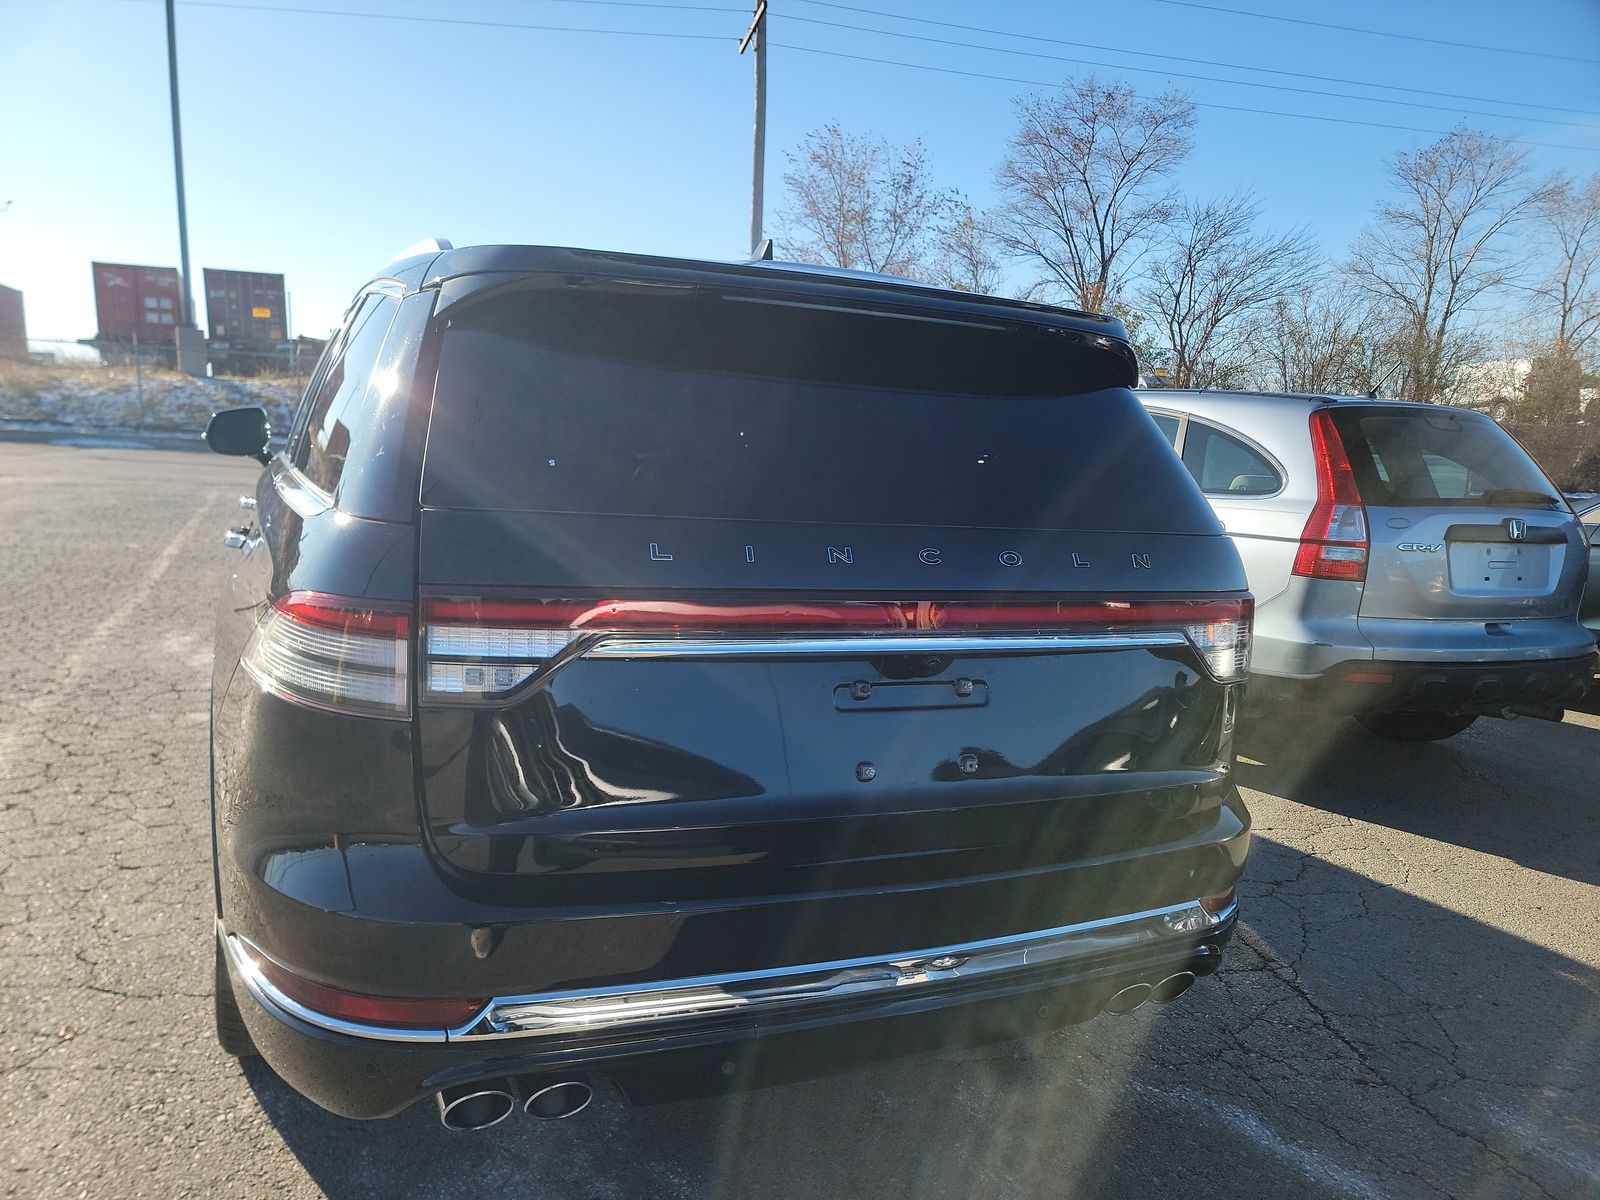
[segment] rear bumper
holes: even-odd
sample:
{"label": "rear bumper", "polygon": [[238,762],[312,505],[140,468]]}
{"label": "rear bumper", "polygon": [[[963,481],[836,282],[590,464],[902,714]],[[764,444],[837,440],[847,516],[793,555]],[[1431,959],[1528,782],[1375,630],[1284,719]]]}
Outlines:
{"label": "rear bumper", "polygon": [[1348,714],[1399,711],[1498,714],[1513,705],[1567,705],[1583,697],[1597,669],[1595,653],[1566,659],[1511,662],[1416,662],[1364,659],[1345,660],[1312,679],[1252,678],[1249,691],[1252,702],[1307,702],[1328,711]]}
{"label": "rear bumper", "polygon": [[[224,934],[229,968],[246,1025],[267,1062],[296,1089],[329,1111],[351,1118],[384,1118],[448,1085],[516,1075],[581,1075],[610,1079],[634,1102],[652,1102],[822,1075],[881,1058],[1009,1039],[1091,1018],[1121,989],[1190,973],[1199,976],[1216,972],[1236,921],[1236,904],[1208,918],[1193,905],[1180,906],[970,946],[941,947],[870,962],[814,964],[774,973],[722,981],[693,980],[580,995],[513,997],[495,1002],[468,1026],[421,1039],[344,1026],[288,1004],[255,969],[244,942]],[[797,982],[848,975],[810,998],[796,993]],[[693,1004],[661,1004],[674,990],[685,996],[692,987],[701,993]],[[715,993],[727,1003],[699,1003]]]}
{"label": "rear bumper", "polygon": [[1358,661],[1405,665],[1476,663],[1514,665],[1539,660],[1550,662],[1582,656],[1593,648],[1595,636],[1569,614],[1543,617],[1391,618],[1360,615],[1364,583],[1292,577],[1284,591],[1258,605],[1252,652],[1252,693],[1259,692],[1262,677],[1314,682]]}

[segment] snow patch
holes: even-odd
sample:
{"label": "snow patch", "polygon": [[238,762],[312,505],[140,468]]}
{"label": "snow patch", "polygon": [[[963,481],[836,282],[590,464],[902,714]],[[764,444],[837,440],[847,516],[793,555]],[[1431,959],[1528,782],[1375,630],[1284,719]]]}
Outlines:
{"label": "snow patch", "polygon": [[137,375],[132,368],[61,365],[42,367],[23,364],[0,364],[0,420],[57,428],[64,432],[200,433],[215,410],[255,405],[266,408],[274,430],[286,431],[304,385],[294,379],[219,379],[195,378],[164,370],[148,369]]}

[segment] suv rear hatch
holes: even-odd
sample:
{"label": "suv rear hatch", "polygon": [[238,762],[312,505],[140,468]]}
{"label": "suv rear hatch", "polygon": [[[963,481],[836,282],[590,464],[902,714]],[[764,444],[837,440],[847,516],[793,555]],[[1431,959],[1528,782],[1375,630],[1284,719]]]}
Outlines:
{"label": "suv rear hatch", "polygon": [[[446,307],[421,497],[418,716],[425,809],[433,852],[461,881],[533,904],[654,906],[860,893],[1016,876],[1005,907],[944,914],[944,932],[1005,933],[1176,903],[1230,887],[1245,821],[1228,787],[1231,688],[1246,666],[1249,601],[1235,551],[1132,392],[1131,355],[1107,325],[841,287],[531,275]],[[848,930],[790,930],[784,955],[808,962]],[[1049,873],[1067,864],[1083,867],[1064,883]]]}
{"label": "suv rear hatch", "polygon": [[1351,404],[1320,410],[1330,415],[1348,456],[1366,513],[1371,543],[1359,614],[1362,620],[1458,620],[1477,623],[1570,616],[1576,611],[1584,553],[1580,527],[1552,484],[1514,438],[1483,413],[1434,406]]}

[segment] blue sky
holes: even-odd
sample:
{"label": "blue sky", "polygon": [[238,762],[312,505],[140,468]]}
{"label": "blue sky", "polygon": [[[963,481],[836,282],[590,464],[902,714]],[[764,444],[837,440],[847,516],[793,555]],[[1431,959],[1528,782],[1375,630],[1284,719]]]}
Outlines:
{"label": "blue sky", "polygon": [[[546,242],[711,257],[739,257],[747,239],[752,65],[734,52],[748,12],[729,0],[662,0],[654,6],[555,0],[458,0],[444,7],[408,0],[246,0],[177,6],[192,265],[285,273],[296,333],[325,333],[357,284],[399,248],[424,235],[471,242]],[[1156,0],[1107,4],[772,0],[768,159],[769,233],[782,198],[783,150],[830,120],[898,142],[922,137],[938,179],[988,203],[994,166],[1013,127],[1012,99],[1030,85],[806,53],[803,47],[1048,83],[1090,69],[1157,91],[1171,79],[1201,102],[1198,147],[1180,182],[1200,195],[1254,188],[1271,223],[1308,226],[1331,256],[1341,253],[1383,193],[1386,157],[1432,139],[1423,133],[1232,111],[1247,107],[1444,131],[1459,121],[1560,148],[1529,147],[1537,166],[1585,176],[1600,169],[1600,65],[1349,33]],[[92,335],[91,259],[177,265],[163,15],[158,0],[0,0],[0,206],[0,283],[24,289],[32,338]],[[1214,0],[1215,6],[1600,61],[1598,0],[1348,0],[1337,6],[1285,0]],[[1178,61],[1200,59],[1488,98],[1492,103],[1376,90]],[[1106,63],[1090,66],[832,27],[819,20]],[[1174,71],[1381,97],[1373,103],[1175,77]],[[865,14],[866,8],[1074,42],[1031,42]],[[709,41],[503,27],[509,24],[706,35]],[[280,10],[293,8],[440,17],[483,24],[381,20]]]}

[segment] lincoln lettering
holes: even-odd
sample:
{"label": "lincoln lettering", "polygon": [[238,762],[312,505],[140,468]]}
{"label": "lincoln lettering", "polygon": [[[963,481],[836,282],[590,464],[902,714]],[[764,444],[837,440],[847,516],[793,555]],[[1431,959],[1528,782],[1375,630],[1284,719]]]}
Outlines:
{"label": "lincoln lettering", "polygon": [[[855,566],[855,548],[850,546],[825,545],[820,549],[829,565]],[[1072,551],[1046,556],[1045,564],[1088,569],[1093,563],[1080,552]],[[943,566],[948,560],[947,550],[937,547],[924,547],[912,552],[916,561],[926,566]],[[998,552],[993,560],[1008,568],[1020,567],[1024,561],[1023,553],[1012,548]],[[663,548],[663,543],[650,542],[647,557],[654,562],[673,562],[675,555]],[[758,547],[753,544],[744,544],[736,551],[746,564],[755,564],[758,560]],[[1147,553],[1134,553],[1129,555],[1132,568],[1141,570],[1152,569],[1151,556]],[[1443,546],[1412,543],[1401,543],[1399,550],[1438,551]]]}

